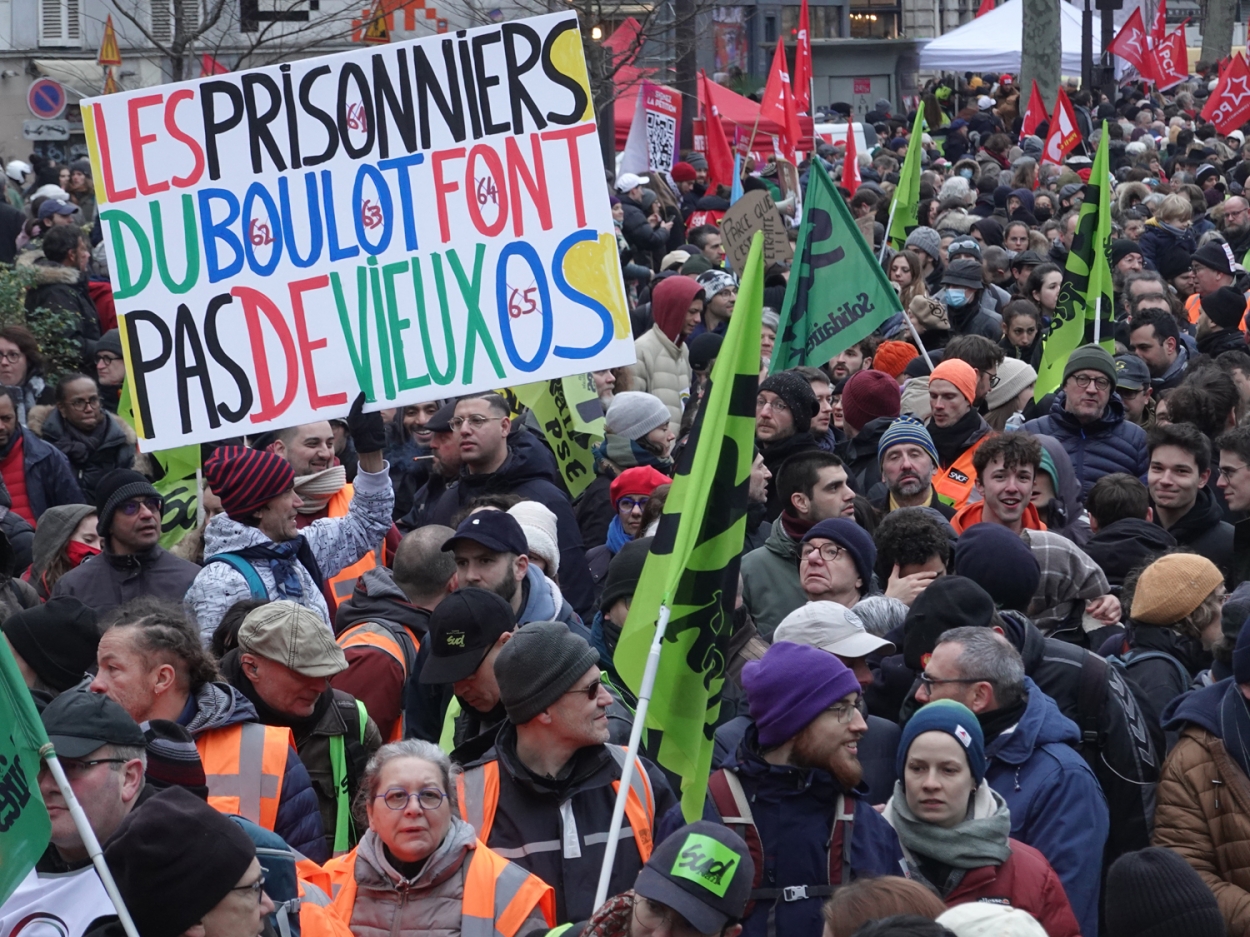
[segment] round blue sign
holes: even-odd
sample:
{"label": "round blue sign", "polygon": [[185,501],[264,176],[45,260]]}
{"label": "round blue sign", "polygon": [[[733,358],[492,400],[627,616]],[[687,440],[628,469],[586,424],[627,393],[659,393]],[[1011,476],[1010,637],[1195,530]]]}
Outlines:
{"label": "round blue sign", "polygon": [[40,78],[31,84],[28,90],[27,98],[28,108],[35,117],[47,120],[55,119],[61,117],[67,106],[67,97],[64,87],[58,82],[48,78]]}

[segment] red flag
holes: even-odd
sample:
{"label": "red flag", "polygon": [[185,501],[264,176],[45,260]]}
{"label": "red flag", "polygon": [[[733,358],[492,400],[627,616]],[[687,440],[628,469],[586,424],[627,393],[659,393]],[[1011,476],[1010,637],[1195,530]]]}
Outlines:
{"label": "red flag", "polygon": [[760,120],[770,120],[780,124],[783,129],[782,144],[782,155],[792,162],[797,162],[795,150],[800,137],[798,118],[787,65],[784,40],[779,39],[769,75],[761,101]]}
{"label": "red flag", "polygon": [[1154,80],[1155,76],[1151,58],[1148,37],[1145,31],[1141,8],[1137,7],[1132,13],[1112,42],[1108,47],[1108,51],[1128,61],[1144,79]]}
{"label": "red flag", "polygon": [[1155,83],[1158,91],[1164,91],[1184,81],[1188,76],[1188,55],[1185,38],[1185,20],[1175,31],[1156,44],[1151,51]]}
{"label": "red flag", "polygon": [[857,160],[857,142],[855,138],[854,125],[848,122],[847,126],[846,149],[845,160],[843,164],[841,184],[853,197],[861,183],[861,178]]}
{"label": "red flag", "polygon": [[717,184],[732,188],[734,171],[734,157],[727,140],[718,112],[713,104],[705,72],[700,69],[699,78],[700,102],[705,125],[705,156],[708,162],[709,178],[709,188],[713,193]]}
{"label": "red flag", "polygon": [[1157,43],[1164,41],[1167,37],[1166,14],[1166,0],[1159,0],[1159,2],[1153,22],[1150,31],[1150,39]]}
{"label": "red flag", "polygon": [[990,12],[995,9],[995,0],[982,0],[976,14],[975,19]]}
{"label": "red flag", "polygon": [[1042,162],[1049,162],[1058,165],[1062,165],[1065,157],[1081,139],[1073,107],[1064,90],[1060,87],[1042,156]]}
{"label": "red flag", "polygon": [[1202,112],[1203,118],[1211,122],[1221,135],[1226,135],[1250,118],[1250,68],[1241,53],[1235,54],[1218,86],[1210,96]]}
{"label": "red flag", "polygon": [[1035,134],[1040,125],[1048,120],[1041,93],[1034,78],[1031,88],[1027,106],[1023,119],[1021,133],[1021,137]]}
{"label": "red flag", "polygon": [[201,77],[228,74],[229,70],[211,55],[206,53],[201,56]]}
{"label": "red flag", "polygon": [[812,68],[809,9],[808,0],[801,1],[796,50],[794,76],[792,91],[797,112],[805,114],[810,113],[813,104],[811,100]]}

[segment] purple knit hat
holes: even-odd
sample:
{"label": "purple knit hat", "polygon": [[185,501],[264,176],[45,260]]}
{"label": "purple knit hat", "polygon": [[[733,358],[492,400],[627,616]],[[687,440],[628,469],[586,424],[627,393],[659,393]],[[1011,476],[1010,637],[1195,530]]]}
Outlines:
{"label": "purple knit hat", "polygon": [[860,692],[861,687],[853,672],[832,654],[811,646],[780,642],[771,646],[761,659],[747,663],[742,672],[742,683],[747,695],[750,715],[757,727],[760,745],[764,748],[772,748],[795,736],[825,710],[850,694]]}

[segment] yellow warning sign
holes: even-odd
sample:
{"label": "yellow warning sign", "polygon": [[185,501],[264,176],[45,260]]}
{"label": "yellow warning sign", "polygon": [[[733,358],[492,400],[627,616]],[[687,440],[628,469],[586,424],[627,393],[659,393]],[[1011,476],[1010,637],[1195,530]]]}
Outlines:
{"label": "yellow warning sign", "polygon": [[377,44],[390,42],[389,30],[387,24],[387,15],[384,5],[384,0],[380,0],[371,15],[369,20],[364,29],[363,42]]}
{"label": "yellow warning sign", "polygon": [[122,62],[115,32],[110,13],[107,18],[105,28],[97,61],[100,66],[120,66]]}
{"label": "yellow warning sign", "polygon": [[114,69],[110,67],[106,69],[106,78],[103,90],[103,94],[110,94],[115,93],[121,90],[117,82]]}

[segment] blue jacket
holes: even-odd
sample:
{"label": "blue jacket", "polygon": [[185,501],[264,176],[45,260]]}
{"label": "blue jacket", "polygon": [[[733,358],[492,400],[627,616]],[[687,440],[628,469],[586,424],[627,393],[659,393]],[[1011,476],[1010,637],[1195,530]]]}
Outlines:
{"label": "blue jacket", "polygon": [[1145,481],[1148,467],[1145,430],[1124,418],[1124,408],[1119,396],[1113,393],[1101,418],[1095,422],[1082,426],[1075,417],[1064,409],[1066,394],[1061,391],[1056,394],[1049,414],[1025,423],[1021,428],[1029,433],[1053,436],[1059,441],[1069,456],[1081,485],[1081,498],[1083,502],[1094,482],[1106,474],[1124,472]]}
{"label": "blue jacket", "polygon": [[1077,724],[1060,713],[1057,705],[1026,676],[1027,705],[1018,725],[987,743],[987,782],[1006,800],[1011,816],[1011,836],[1041,851],[1060,878],[1083,934],[1097,935],[1100,885],[1103,852],[1109,829],[1109,814],[1099,782],[1084,759],[1072,747],[1081,739]]}
{"label": "blue jacket", "polygon": [[[738,750],[737,762],[728,766],[736,772],[750,803],[763,846],[764,868],[760,888],[828,884],[828,847],[838,795],[846,790],[825,771],[770,765],[759,754],[753,725]],[[902,852],[895,831],[862,797],[847,795],[854,803],[850,870],[854,879],[901,873]],[[821,909],[826,898],[814,896],[805,900],[776,902],[776,934],[788,937],[821,937],[823,926]],[[766,937],[772,901],[759,900],[743,923],[743,937]],[[664,815],[655,834],[658,843],[684,823],[679,806]],[[720,823],[720,817],[710,796],[705,802],[704,819]]]}
{"label": "blue jacket", "polygon": [[26,488],[32,514],[37,520],[47,508],[64,504],[87,503],[68,459],[61,451],[37,436],[27,428],[22,427],[23,441],[23,462],[26,479]]}

